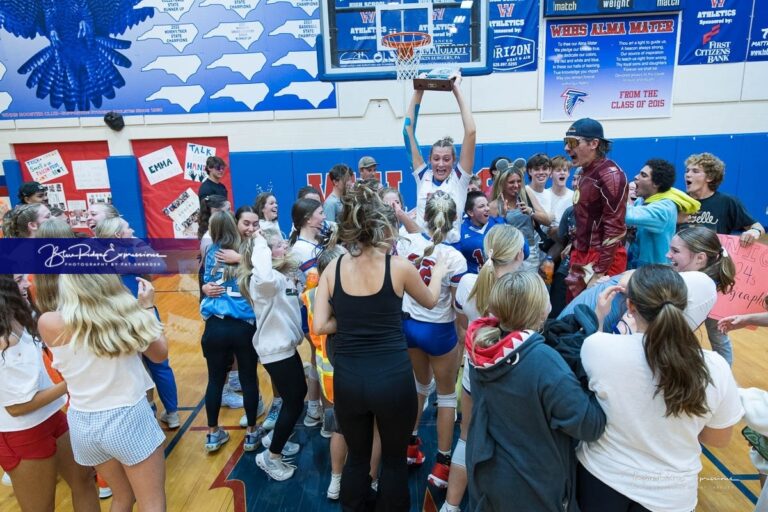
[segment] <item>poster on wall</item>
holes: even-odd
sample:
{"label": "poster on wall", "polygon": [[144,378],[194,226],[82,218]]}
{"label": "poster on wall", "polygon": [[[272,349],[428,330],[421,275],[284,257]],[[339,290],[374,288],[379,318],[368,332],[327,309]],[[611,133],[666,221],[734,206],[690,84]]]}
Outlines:
{"label": "poster on wall", "polygon": [[[334,85],[317,81],[315,42],[320,26],[318,1],[243,0],[82,0],[77,2],[29,0],[17,2],[0,2],[0,19],[4,20],[0,34],[0,119],[103,115],[110,110],[129,115],[259,111],[336,108]],[[56,41],[52,33],[68,43],[53,51]]]}
{"label": "poster on wall", "polygon": [[[682,65],[715,64],[741,62],[745,61],[753,4],[753,0],[688,0],[682,14],[682,23],[678,64]],[[757,4],[766,2],[758,0]]]}
{"label": "poster on wall", "polygon": [[752,26],[747,56],[747,62],[768,61],[768,2],[764,1],[756,1],[754,6]]}
{"label": "poster on wall", "polygon": [[60,183],[52,183],[41,185],[47,189],[46,191],[48,206],[52,208],[57,208],[63,211],[67,211],[67,201],[63,185]]}
{"label": "poster on wall", "polygon": [[[133,153],[139,161],[138,170],[141,189],[141,198],[145,217],[147,238],[197,238],[197,218],[199,206],[198,191],[202,181],[188,179],[185,169],[190,157],[192,162],[205,163],[201,156],[211,152],[229,164],[228,141],[226,137],[137,140],[131,142]],[[162,180],[158,181],[144,164],[148,162],[157,165],[171,163],[172,172],[160,169]],[[230,201],[232,200],[231,170],[228,165],[221,183],[227,188]]]}
{"label": "poster on wall", "polygon": [[601,18],[554,20],[547,20],[545,70],[542,112],[542,121],[563,121],[585,117],[600,119],[623,119],[665,117],[671,116],[674,65],[677,34],[677,15],[637,16],[615,18]]}
{"label": "poster on wall", "polygon": [[680,11],[685,3],[693,0],[545,0],[544,17],[599,15],[638,14],[671,11]]}
{"label": "poster on wall", "polygon": [[62,176],[68,174],[68,170],[58,150],[55,150],[39,156],[25,162],[33,181],[40,183],[44,183]]}
{"label": "poster on wall", "polygon": [[489,0],[489,21],[493,31],[492,52],[493,72],[514,72],[535,71],[537,67],[539,20],[539,0]]}
{"label": "poster on wall", "polygon": [[206,167],[206,163],[208,158],[216,155],[216,148],[199,144],[189,143],[187,145],[186,156],[184,164],[184,178],[187,180],[200,182],[204,181],[207,176]]}

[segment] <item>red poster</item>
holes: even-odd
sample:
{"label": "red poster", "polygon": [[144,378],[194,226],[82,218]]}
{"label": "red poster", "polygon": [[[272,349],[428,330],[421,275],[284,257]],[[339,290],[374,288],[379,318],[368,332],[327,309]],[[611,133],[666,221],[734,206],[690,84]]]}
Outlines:
{"label": "red poster", "polygon": [[87,231],[85,215],[90,204],[97,202],[112,203],[105,159],[109,156],[108,142],[104,141],[88,141],[84,142],[58,142],[14,144],[15,155],[21,166],[23,182],[39,180],[48,190],[48,204],[66,211],[71,226],[78,231]]}
{"label": "red poster", "polygon": [[[157,238],[169,238],[196,237],[196,209],[199,205],[197,194],[201,184],[205,178],[204,163],[208,156],[214,154],[229,164],[228,141],[226,137],[190,138],[150,140],[132,140],[133,153],[138,160],[138,168],[148,237]],[[228,168],[221,183],[227,188],[230,201],[232,201],[231,170]],[[194,195],[187,193],[191,190]]]}
{"label": "red poster", "polygon": [[735,286],[727,295],[719,295],[716,305],[711,312],[710,317],[718,319],[731,315],[764,312],[763,302],[768,290],[768,246],[760,242],[756,242],[746,247],[741,247],[739,241],[741,237],[732,235],[718,235],[723,247],[734,262],[736,267]]}

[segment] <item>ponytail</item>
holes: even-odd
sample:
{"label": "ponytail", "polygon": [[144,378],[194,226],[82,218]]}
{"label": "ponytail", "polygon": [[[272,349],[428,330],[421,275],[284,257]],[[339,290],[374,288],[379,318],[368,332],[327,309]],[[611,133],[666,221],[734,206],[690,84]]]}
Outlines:
{"label": "ponytail", "polygon": [[488,231],[484,240],[484,252],[485,260],[479,272],[478,277],[468,297],[469,301],[474,298],[477,310],[483,317],[488,313],[489,299],[495,280],[495,266],[506,266],[518,259],[522,263],[521,253],[524,249],[524,237],[518,229],[510,225],[504,224],[497,224]]}
{"label": "ponytail", "polygon": [[639,314],[648,324],[643,339],[645,358],[657,382],[655,395],[662,394],[666,407],[666,416],[704,416],[708,411],[706,389],[711,380],[701,347],[697,338],[688,323],[684,312],[688,301],[688,291],[685,282],[679,274],[666,265],[649,265],[638,268],[629,280],[627,295]]}
{"label": "ponytail", "polygon": [[457,207],[450,195],[442,191],[438,191],[431,195],[426,205],[424,215],[427,229],[431,236],[431,244],[424,251],[423,256],[415,261],[415,266],[420,267],[423,259],[429,257],[434,251],[435,247],[443,242],[453,227],[453,223],[457,216]]}

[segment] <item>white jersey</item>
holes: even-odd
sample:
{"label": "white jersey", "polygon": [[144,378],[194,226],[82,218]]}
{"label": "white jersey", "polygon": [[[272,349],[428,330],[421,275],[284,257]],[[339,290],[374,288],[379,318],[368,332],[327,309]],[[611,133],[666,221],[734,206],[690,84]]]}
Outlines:
{"label": "white jersey", "polygon": [[461,279],[456,290],[454,304],[456,311],[466,316],[469,324],[482,316],[477,309],[475,297],[469,298],[470,293],[474,287],[479,274],[467,273]]}
{"label": "white jersey", "polygon": [[447,179],[438,184],[433,181],[433,172],[431,166],[424,164],[417,169],[413,173],[417,189],[417,208],[416,222],[421,228],[425,227],[424,217],[426,204],[430,196],[437,191],[443,191],[450,195],[456,204],[457,210],[457,218],[454,222],[453,227],[446,238],[446,242],[454,243],[460,240],[460,228],[467,195],[467,189],[471,175],[466,172],[457,164]]}
{"label": "white jersey", "polygon": [[597,441],[581,443],[577,450],[578,460],[590,473],[610,487],[650,510],[672,512],[687,512],[695,509],[697,500],[698,475],[702,468],[700,457],[701,451],[698,436],[704,427],[720,429],[735,425],[744,413],[738,394],[737,386],[729,366],[721,356],[711,351],[703,351],[704,359],[712,381],[706,386],[706,404],[709,411],[702,416],[667,416],[663,395],[657,392],[658,382],[646,361],[642,333],[623,335],[596,333],[585,339],[581,351],[582,362],[589,379],[589,388],[593,390],[607,418],[605,432]]}
{"label": "white jersey", "polygon": [[[452,322],[455,318],[455,311],[453,310],[451,288],[457,286],[461,278],[467,271],[466,261],[459,251],[445,243],[436,246],[430,256],[422,260],[419,272],[425,284],[429,284],[431,276],[431,268],[438,260],[447,267],[447,272],[443,279],[440,295],[437,305],[431,310],[424,308],[409,296],[405,294],[403,298],[403,311],[409,313],[413,319],[425,322],[436,323],[443,323]],[[414,261],[423,255],[426,248],[431,245],[431,241],[421,234],[409,234],[397,242],[397,254],[410,260]]]}

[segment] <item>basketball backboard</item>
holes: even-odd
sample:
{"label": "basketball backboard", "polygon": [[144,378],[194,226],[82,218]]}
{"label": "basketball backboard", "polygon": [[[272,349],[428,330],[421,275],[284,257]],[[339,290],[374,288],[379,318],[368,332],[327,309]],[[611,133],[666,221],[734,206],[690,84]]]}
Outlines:
{"label": "basketball backboard", "polygon": [[326,81],[375,80],[396,79],[395,59],[391,49],[381,39],[389,33],[425,33],[431,36],[431,43],[424,47],[421,57],[420,69],[426,71],[436,68],[460,68],[464,76],[491,74],[492,70],[489,41],[488,0],[441,1],[437,0],[321,0],[321,32],[317,41],[319,79]]}

